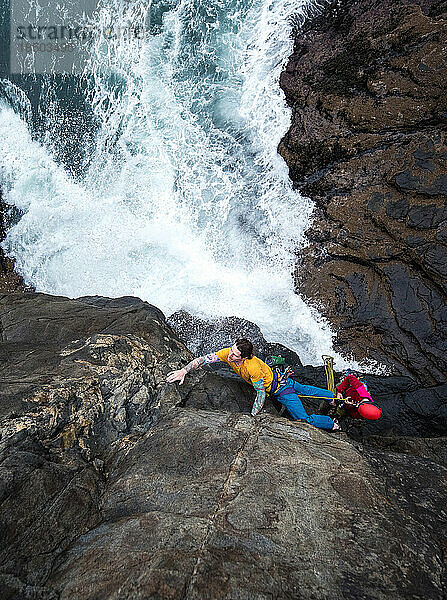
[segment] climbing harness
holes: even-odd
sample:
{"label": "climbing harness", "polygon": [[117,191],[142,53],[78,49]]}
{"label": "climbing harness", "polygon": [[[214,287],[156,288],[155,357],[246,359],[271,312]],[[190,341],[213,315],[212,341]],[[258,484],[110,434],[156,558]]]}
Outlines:
{"label": "climbing harness", "polygon": [[[289,376],[293,374],[293,371],[290,366],[285,367],[283,371],[281,368],[285,366],[285,358],[278,356],[270,356],[266,358],[266,363],[271,367],[273,374],[273,378],[271,386],[268,395],[271,399],[276,398],[277,394],[276,393],[281,386],[283,381],[286,381]],[[282,415],[287,408],[282,404],[279,414]]]}
{"label": "climbing harness", "polygon": [[[293,369],[289,366],[285,367],[283,371],[279,367],[285,366],[285,358],[280,356],[268,356],[265,360],[272,370],[273,374],[273,380],[268,394],[272,397],[277,396],[277,392],[283,383],[294,373]],[[323,355],[323,360],[325,365],[326,375],[328,383],[328,389],[336,396],[334,381],[333,365],[334,361],[333,357]],[[293,393],[302,398],[322,399],[327,401],[327,397],[323,396],[306,395],[300,394],[293,388],[288,387],[282,390],[281,389],[281,394]]]}
{"label": "climbing harness", "polygon": [[[272,370],[273,374],[273,379],[268,396],[272,399],[278,400],[282,395],[293,394],[300,398],[322,399],[325,405],[328,400],[328,396],[320,396],[299,394],[296,389],[290,386],[282,387],[294,373],[290,366],[285,367],[285,359],[280,356],[267,356],[266,362]],[[336,397],[333,366],[334,362],[333,357],[324,355],[323,358],[326,374],[328,390]],[[281,415],[287,410],[285,405],[281,403],[282,405],[279,414]],[[334,419],[334,423],[338,423],[337,419]]]}
{"label": "climbing harness", "polygon": [[[287,379],[295,373],[292,368],[288,366],[282,371],[275,367],[272,368],[273,374],[273,379],[270,390],[269,395],[273,397],[284,394],[293,393],[299,397],[303,398],[322,399],[327,400],[327,397],[320,396],[308,395],[299,394],[295,389],[290,386],[281,390],[280,394],[277,393],[279,389]],[[279,364],[284,364],[285,359],[283,359],[284,362]]]}

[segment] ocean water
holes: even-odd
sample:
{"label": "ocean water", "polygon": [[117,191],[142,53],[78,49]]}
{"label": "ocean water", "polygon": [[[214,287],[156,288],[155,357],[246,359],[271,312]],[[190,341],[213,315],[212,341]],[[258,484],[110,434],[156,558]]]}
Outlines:
{"label": "ocean water", "polygon": [[[135,295],[161,308],[167,316],[180,308],[205,319],[237,315],[257,323],[268,341],[280,342],[297,351],[306,363],[319,364],[323,353],[333,353],[331,328],[294,292],[293,269],[312,210],[312,202],[292,189],[286,164],[277,153],[277,145],[289,126],[290,112],[278,84],[279,75],[292,50],[291,17],[309,10],[308,0],[155,0],[149,2],[105,0],[96,18],[102,25],[138,16],[145,21],[150,33],[138,48],[134,41],[121,39],[107,45],[97,40],[84,71],[89,91],[85,98],[96,127],[90,136],[75,122],[61,126],[60,107],[50,93],[41,96],[47,104],[37,134],[29,99],[18,82],[2,81],[3,97],[0,106],[0,185],[8,203],[17,207],[22,216],[9,230],[2,248],[17,259],[18,271],[39,291],[72,297],[97,294],[110,296]],[[59,149],[69,135],[72,148],[80,148],[81,164],[70,166],[70,157],[61,160]],[[354,364],[336,355],[338,369]],[[51,92],[52,80],[46,80],[47,91]]]}

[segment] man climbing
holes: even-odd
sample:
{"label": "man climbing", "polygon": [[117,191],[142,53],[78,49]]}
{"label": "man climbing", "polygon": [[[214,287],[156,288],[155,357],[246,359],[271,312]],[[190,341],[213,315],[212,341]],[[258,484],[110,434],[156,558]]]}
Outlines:
{"label": "man climbing", "polygon": [[221,361],[226,363],[241,377],[255,388],[257,394],[251,413],[254,417],[260,412],[264,404],[267,393],[285,405],[292,417],[296,420],[303,420],[319,428],[334,431],[340,428],[337,421],[325,415],[307,414],[298,395],[324,398],[329,402],[334,401],[334,394],[328,390],[310,386],[302,385],[290,378],[285,381],[278,381],[278,375],[265,363],[253,354],[253,344],[247,339],[241,338],[231,347],[196,358],[183,368],[169,373],[167,377],[167,383],[178,381],[182,384],[187,373],[204,365]]}

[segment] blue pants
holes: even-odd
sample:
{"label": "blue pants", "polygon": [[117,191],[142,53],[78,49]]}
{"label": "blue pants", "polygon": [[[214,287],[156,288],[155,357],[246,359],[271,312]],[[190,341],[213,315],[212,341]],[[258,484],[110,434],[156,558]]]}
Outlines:
{"label": "blue pants", "polygon": [[313,414],[308,415],[305,410],[301,401],[299,395],[305,396],[322,397],[329,402],[335,397],[329,390],[301,384],[290,378],[282,384],[275,396],[276,399],[284,405],[295,420],[303,420],[316,427],[328,430],[332,429],[334,422],[329,416]]}

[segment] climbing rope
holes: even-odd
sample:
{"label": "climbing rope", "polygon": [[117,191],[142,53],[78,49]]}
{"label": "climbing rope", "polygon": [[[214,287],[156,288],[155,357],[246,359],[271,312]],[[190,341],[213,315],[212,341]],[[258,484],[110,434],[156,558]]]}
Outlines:
{"label": "climbing rope", "polygon": [[[322,357],[325,369],[327,382],[327,386],[328,390],[332,392],[335,398],[336,397],[336,393],[334,377],[334,373],[333,369],[334,361],[333,357],[327,355],[323,355]],[[278,389],[281,385],[283,381],[287,379],[287,377],[293,374],[293,370],[289,367],[287,367],[284,372],[279,375],[278,380]],[[328,401],[328,397],[324,396],[311,396],[300,394],[294,389],[294,393],[300,398],[322,399],[323,400]],[[283,405],[280,411],[280,416],[284,412],[286,407]],[[277,358],[276,356],[271,358]]]}
{"label": "climbing rope", "polygon": [[327,389],[333,393],[336,397],[336,391],[334,377],[334,372],[333,368],[334,362],[334,358],[328,355],[322,355],[326,375],[327,383]]}

